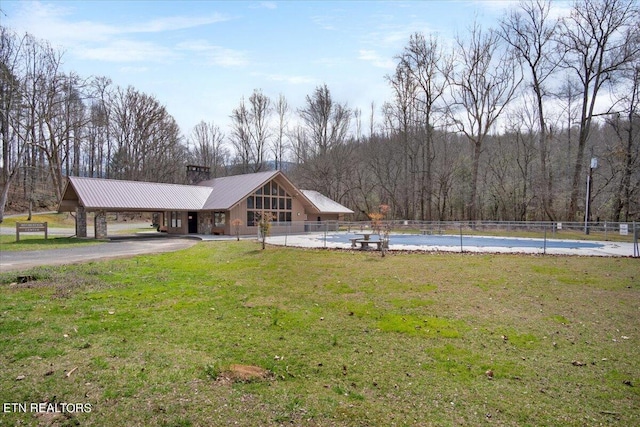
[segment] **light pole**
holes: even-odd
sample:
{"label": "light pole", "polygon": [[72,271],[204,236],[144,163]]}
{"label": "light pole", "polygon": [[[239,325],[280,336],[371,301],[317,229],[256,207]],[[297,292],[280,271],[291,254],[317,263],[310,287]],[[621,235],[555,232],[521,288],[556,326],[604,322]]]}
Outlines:
{"label": "light pole", "polygon": [[593,169],[597,169],[597,158],[593,157],[591,160],[589,172],[587,176],[586,191],[585,218],[585,222],[584,231],[587,236],[589,233],[589,228],[588,224],[590,208],[590,197],[592,181],[592,175]]}

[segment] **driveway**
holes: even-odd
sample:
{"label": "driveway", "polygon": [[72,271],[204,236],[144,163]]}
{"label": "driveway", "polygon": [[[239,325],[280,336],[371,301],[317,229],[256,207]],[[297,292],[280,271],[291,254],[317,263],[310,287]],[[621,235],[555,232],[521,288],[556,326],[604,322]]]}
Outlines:
{"label": "driveway", "polygon": [[57,265],[70,264],[102,259],[121,258],[128,258],[136,255],[167,252],[175,251],[188,248],[198,243],[197,239],[169,237],[129,237],[113,239],[110,241],[94,245],[67,248],[31,251],[0,251],[0,272],[23,270],[44,265]]}

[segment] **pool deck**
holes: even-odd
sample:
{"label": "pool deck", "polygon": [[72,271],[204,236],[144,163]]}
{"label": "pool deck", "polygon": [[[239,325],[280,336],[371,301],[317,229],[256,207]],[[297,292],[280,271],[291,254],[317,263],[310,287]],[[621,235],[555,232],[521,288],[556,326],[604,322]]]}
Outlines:
{"label": "pool deck", "polygon": [[[389,245],[389,251],[459,252],[478,253],[508,253],[589,256],[620,257],[632,257],[634,253],[634,243],[598,241],[563,240],[551,239],[546,240],[548,244],[545,250],[543,239],[481,237],[484,241],[482,245],[474,245],[464,244],[461,251],[461,245],[400,244],[395,242],[392,235]],[[267,243],[274,245],[311,248],[328,248],[352,250],[348,237],[355,237],[354,233],[338,232],[327,234],[326,240],[324,233],[316,233],[282,236],[271,236],[267,238]],[[540,246],[517,246],[518,241],[540,242]],[[567,247],[553,247],[553,242],[562,242]],[[589,247],[579,247],[589,242]],[[460,236],[449,236],[458,238]]]}

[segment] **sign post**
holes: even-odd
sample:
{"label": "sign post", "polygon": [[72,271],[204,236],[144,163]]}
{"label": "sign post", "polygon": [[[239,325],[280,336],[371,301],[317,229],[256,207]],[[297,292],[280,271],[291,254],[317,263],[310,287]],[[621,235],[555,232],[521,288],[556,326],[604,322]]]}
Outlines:
{"label": "sign post", "polygon": [[48,239],[48,222],[36,223],[26,223],[16,222],[16,242],[20,241],[20,233],[43,232],[45,239]]}

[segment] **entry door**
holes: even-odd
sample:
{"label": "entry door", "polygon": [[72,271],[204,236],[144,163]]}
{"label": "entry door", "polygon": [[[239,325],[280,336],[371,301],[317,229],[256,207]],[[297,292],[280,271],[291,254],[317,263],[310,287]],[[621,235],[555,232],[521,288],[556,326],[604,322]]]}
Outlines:
{"label": "entry door", "polygon": [[198,223],[197,212],[188,212],[188,233],[190,234],[194,234],[198,232]]}

